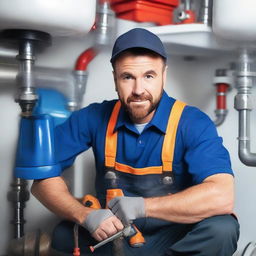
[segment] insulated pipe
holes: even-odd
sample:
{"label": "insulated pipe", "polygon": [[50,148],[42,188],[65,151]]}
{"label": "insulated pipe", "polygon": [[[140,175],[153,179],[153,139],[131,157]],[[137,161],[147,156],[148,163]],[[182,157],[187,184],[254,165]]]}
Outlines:
{"label": "insulated pipe", "polygon": [[86,50],[78,57],[75,67],[75,70],[86,71],[87,69],[88,64],[92,61],[97,54],[97,52],[95,48],[90,48]]}
{"label": "insulated pipe", "polygon": [[238,92],[235,98],[235,103],[234,101],[235,108],[239,113],[239,138],[238,136],[239,144],[239,157],[242,162],[246,165],[251,166],[256,166],[256,154],[251,152],[250,145],[250,112],[253,108],[251,93],[252,86],[253,84],[253,80],[256,76],[256,74],[253,68],[253,64],[252,53],[247,49],[241,49],[239,52],[239,57],[237,65],[237,72],[236,76],[237,80],[237,88]]}

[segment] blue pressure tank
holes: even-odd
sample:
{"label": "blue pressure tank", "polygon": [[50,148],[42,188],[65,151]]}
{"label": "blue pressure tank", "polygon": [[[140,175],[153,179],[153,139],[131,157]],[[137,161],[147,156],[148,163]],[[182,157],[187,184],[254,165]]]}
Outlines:
{"label": "blue pressure tank", "polygon": [[32,116],[30,117],[25,117],[21,118],[19,136],[16,157],[15,176],[19,178],[28,179],[39,179],[57,176],[59,176],[61,172],[60,164],[56,161],[54,131],[55,126],[60,124],[66,120],[69,116],[71,112],[66,109],[66,102],[65,97],[56,91],[52,90],[43,90],[38,90],[39,100]]}
{"label": "blue pressure tank", "polygon": [[43,115],[34,116],[27,118],[22,118],[20,124],[20,131],[18,144],[17,149],[16,159],[15,176],[20,178],[27,179],[41,179],[47,177],[59,176],[61,169],[55,158],[54,135],[54,122],[53,118],[49,115]]}

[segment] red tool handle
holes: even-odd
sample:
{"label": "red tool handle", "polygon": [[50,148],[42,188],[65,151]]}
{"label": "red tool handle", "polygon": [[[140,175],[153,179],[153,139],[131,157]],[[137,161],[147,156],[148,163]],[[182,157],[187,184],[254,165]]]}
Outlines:
{"label": "red tool handle", "polygon": [[[141,247],[145,242],[145,240],[142,234],[134,224],[133,226],[136,231],[136,234],[132,236],[131,237],[129,241],[130,245],[133,247]],[[109,201],[118,196],[124,196],[123,191],[120,189],[109,189],[107,190],[106,201],[106,208],[107,206]]]}

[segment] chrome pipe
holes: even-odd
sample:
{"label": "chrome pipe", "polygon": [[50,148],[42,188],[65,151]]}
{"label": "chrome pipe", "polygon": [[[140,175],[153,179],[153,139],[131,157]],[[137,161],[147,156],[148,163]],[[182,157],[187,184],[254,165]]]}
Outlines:
{"label": "chrome pipe", "polygon": [[[88,71],[73,71],[65,69],[50,68],[40,67],[35,67],[33,73],[34,78],[34,82],[37,88],[45,88],[54,89],[62,93],[67,99],[67,109],[73,111],[81,108],[81,104],[84,96],[87,82],[88,75]],[[11,85],[16,85],[16,78],[19,73],[19,66],[16,64],[8,64],[8,65],[0,63],[0,88],[6,84]]]}
{"label": "chrome pipe", "polygon": [[191,0],[185,0],[184,3],[184,9],[187,10],[191,10]]}
{"label": "chrome pipe", "polygon": [[253,108],[252,98],[251,96],[254,77],[256,77],[256,74],[254,68],[253,52],[251,52],[247,49],[240,49],[239,52],[239,59],[238,59],[236,76],[237,80],[237,88],[238,92],[235,98],[235,105],[234,103],[235,108],[239,113],[239,138],[238,136],[239,143],[238,147],[239,155],[240,160],[246,165],[251,166],[256,166],[256,154],[251,152],[250,143],[250,112]]}
{"label": "chrome pipe", "polygon": [[201,0],[201,4],[199,12],[199,17],[198,22],[200,22],[209,26],[213,25],[212,24],[212,14],[213,0]]}
{"label": "chrome pipe", "polygon": [[34,47],[33,43],[29,40],[25,40],[19,43],[19,56],[18,54],[17,58],[19,61],[19,72],[16,78],[17,79],[17,83],[19,87],[18,96],[17,94],[16,102],[18,102],[22,110],[22,115],[25,116],[31,116],[34,107],[38,98],[38,96],[36,93],[34,77],[33,71],[35,58],[34,56],[35,54]]}
{"label": "chrome pipe", "polygon": [[0,46],[0,58],[11,59],[16,59],[14,58],[18,55],[18,51],[17,49],[13,49],[6,46],[7,47],[3,46]]}
{"label": "chrome pipe", "polygon": [[16,64],[9,64],[1,63],[0,61],[0,88],[1,86],[1,85],[10,84],[15,84],[15,80],[18,73],[18,65]]}
{"label": "chrome pipe", "polygon": [[242,162],[246,165],[251,166],[256,166],[256,154],[251,152],[250,145],[250,126],[249,128],[250,122],[250,112],[247,110],[243,110],[239,111],[239,139],[238,137],[239,143],[239,157]]}
{"label": "chrome pipe", "polygon": [[21,238],[24,234],[24,226],[25,222],[24,215],[24,210],[26,201],[28,201],[30,196],[29,192],[27,189],[27,181],[19,178],[14,178],[13,182],[11,185],[12,189],[8,193],[8,200],[13,204],[14,208],[14,218],[11,222],[14,226],[14,238]]}
{"label": "chrome pipe", "polygon": [[106,2],[100,3],[98,4],[97,9],[96,27],[96,31],[94,31],[95,35],[95,39],[94,39],[96,46],[96,47],[107,46],[111,45],[114,39],[116,32],[115,30],[116,26],[116,20],[114,11],[111,10],[110,5],[108,1],[104,1]]}
{"label": "chrome pipe", "polygon": [[215,126],[219,126],[224,123],[225,120],[228,112],[227,110],[220,109],[216,109],[218,110],[215,110],[216,119],[214,121]]}

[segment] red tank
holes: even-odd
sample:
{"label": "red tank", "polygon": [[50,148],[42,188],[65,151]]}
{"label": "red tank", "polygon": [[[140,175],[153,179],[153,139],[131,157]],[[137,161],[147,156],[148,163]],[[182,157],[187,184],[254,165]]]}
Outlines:
{"label": "red tank", "polygon": [[118,18],[129,20],[137,22],[151,22],[157,25],[164,25],[173,24],[173,12],[175,8],[179,5],[179,0],[110,0],[111,7],[115,12]]}

